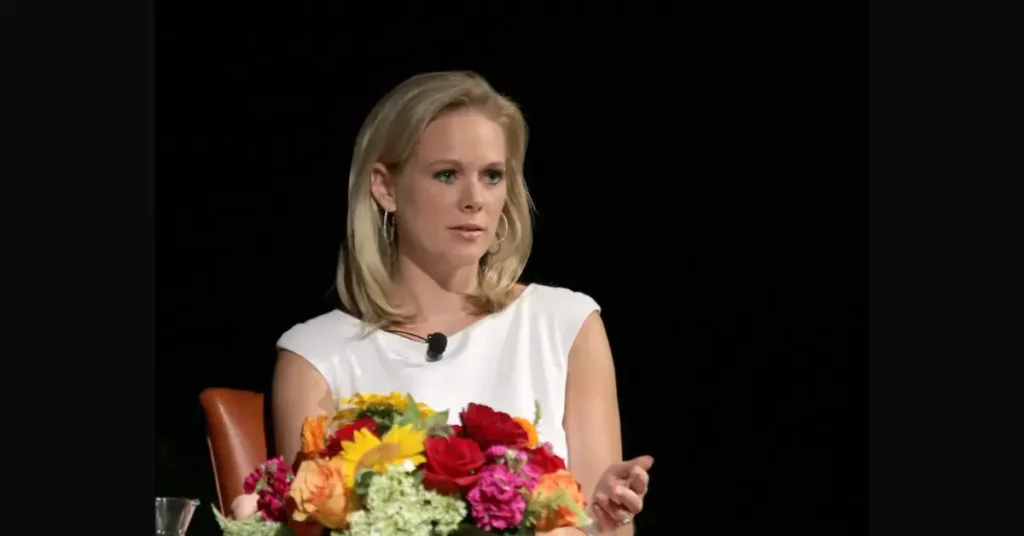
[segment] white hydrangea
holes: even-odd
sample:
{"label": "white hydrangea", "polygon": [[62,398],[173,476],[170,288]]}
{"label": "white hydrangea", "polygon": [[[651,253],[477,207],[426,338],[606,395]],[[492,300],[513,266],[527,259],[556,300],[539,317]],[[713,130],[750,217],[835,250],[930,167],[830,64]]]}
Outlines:
{"label": "white hydrangea", "polygon": [[347,529],[333,534],[344,536],[445,536],[454,532],[467,513],[467,506],[461,499],[426,490],[417,480],[413,472],[416,468],[409,461],[404,464],[389,466],[384,474],[375,476],[370,482],[363,509],[349,515]]}

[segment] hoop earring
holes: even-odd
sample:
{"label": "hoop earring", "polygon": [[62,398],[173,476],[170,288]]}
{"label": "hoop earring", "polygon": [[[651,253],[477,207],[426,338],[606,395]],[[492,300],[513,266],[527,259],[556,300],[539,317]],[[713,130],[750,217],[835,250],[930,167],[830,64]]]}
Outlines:
{"label": "hoop earring", "polygon": [[498,242],[499,244],[503,242],[507,236],[509,230],[509,226],[507,218],[503,212],[499,216],[499,223],[504,222],[504,233],[496,233],[498,236]]}
{"label": "hoop earring", "polygon": [[499,218],[499,225],[502,221],[504,224],[504,233],[496,233],[497,240],[496,243],[496,247],[493,246],[487,250],[490,254],[494,255],[500,252],[502,247],[503,242],[507,236],[509,231],[509,226],[507,218],[504,213],[500,213]]}
{"label": "hoop earring", "polygon": [[[383,211],[382,222],[382,233],[384,237],[386,242],[390,244],[394,239],[395,226],[394,223],[394,217],[392,213],[386,209]],[[388,223],[389,215],[391,215],[392,224],[389,227]]]}

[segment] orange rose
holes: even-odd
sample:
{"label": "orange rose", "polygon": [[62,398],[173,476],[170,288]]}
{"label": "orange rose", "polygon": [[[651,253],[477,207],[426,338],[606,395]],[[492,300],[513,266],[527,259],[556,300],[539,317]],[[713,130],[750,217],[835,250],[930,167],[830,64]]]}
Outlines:
{"label": "orange rose", "polygon": [[305,418],[302,426],[301,435],[302,452],[305,454],[316,454],[323,450],[326,445],[328,418],[324,415],[314,417],[309,417]]}
{"label": "orange rose", "polygon": [[527,447],[532,448],[536,447],[538,439],[537,431],[531,422],[525,418],[515,417],[513,420],[522,426],[528,435],[528,442]]}
{"label": "orange rose", "polygon": [[[545,474],[540,477],[532,493],[532,497],[537,500],[551,500],[563,492],[582,510],[586,504],[579,485],[571,473],[565,470],[559,470],[552,473]],[[538,515],[535,528],[537,532],[549,531],[561,527],[575,526],[579,519],[575,510],[566,504],[556,504],[552,507],[543,509]]]}
{"label": "orange rose", "polygon": [[330,529],[342,528],[346,525],[348,500],[343,472],[340,463],[322,459],[310,459],[301,463],[292,483],[289,494],[295,503],[294,520],[301,522],[311,519]]}

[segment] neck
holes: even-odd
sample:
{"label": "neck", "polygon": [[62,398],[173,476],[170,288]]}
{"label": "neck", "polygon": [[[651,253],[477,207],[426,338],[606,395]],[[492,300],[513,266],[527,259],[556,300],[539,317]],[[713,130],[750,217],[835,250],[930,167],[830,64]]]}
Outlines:
{"label": "neck", "polygon": [[396,299],[413,314],[415,323],[427,323],[465,314],[469,311],[464,297],[478,289],[478,270],[474,265],[456,268],[428,267],[427,263],[419,262],[410,257],[400,253],[396,261],[395,271]]}

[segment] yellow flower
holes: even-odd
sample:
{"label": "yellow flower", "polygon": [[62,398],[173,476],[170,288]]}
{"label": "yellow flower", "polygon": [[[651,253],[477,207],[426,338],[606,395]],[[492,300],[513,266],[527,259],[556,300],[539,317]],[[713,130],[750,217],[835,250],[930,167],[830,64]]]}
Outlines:
{"label": "yellow flower", "polygon": [[383,472],[388,465],[399,464],[407,460],[418,466],[427,460],[423,454],[426,431],[415,430],[411,424],[392,428],[379,440],[374,434],[364,428],[354,432],[353,441],[342,442],[342,451],[335,459],[340,460],[346,481],[346,486],[350,489],[354,487],[356,473],[362,469],[371,469],[376,472]]}
{"label": "yellow flower", "polygon": [[341,405],[350,405],[361,410],[373,406],[389,406],[398,408],[404,401],[407,405],[407,397],[396,391],[394,391],[387,395],[372,393],[357,393],[350,397],[345,397],[341,399]]}
{"label": "yellow flower", "polygon": [[[345,421],[354,420],[354,414],[369,407],[392,407],[403,413],[408,407],[410,396],[394,391],[386,395],[371,393],[357,393],[350,397],[345,397],[340,400],[340,406],[353,406],[353,407],[340,410],[334,417],[334,421]],[[421,417],[429,417],[436,412],[426,404],[419,401],[417,404]]]}
{"label": "yellow flower", "polygon": [[348,408],[337,411],[332,419],[332,422],[338,424],[339,427],[350,424],[356,420],[356,415],[360,410],[357,408]]}

